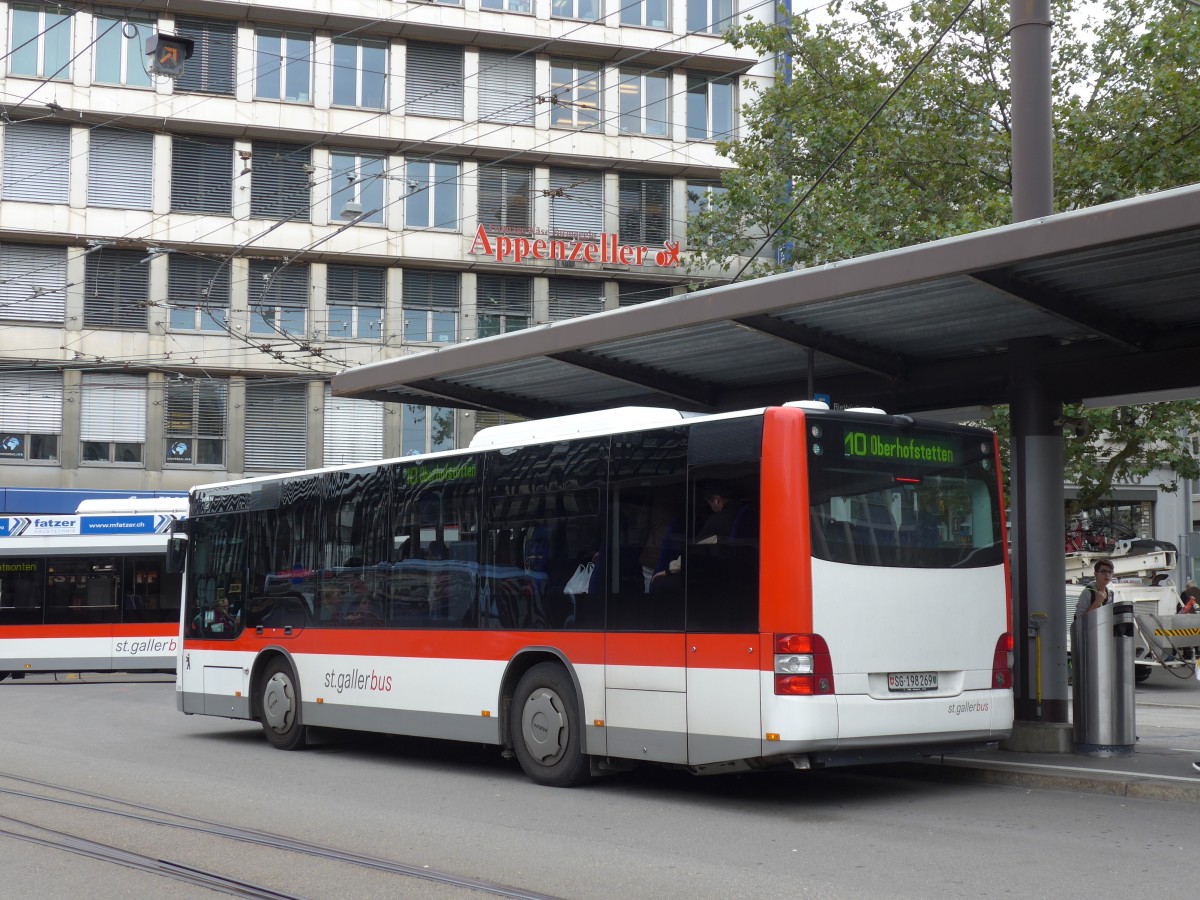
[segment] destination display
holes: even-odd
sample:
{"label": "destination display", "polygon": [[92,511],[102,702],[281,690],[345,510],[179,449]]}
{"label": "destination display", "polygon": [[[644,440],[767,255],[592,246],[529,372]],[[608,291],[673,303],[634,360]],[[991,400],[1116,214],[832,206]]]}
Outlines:
{"label": "destination display", "polygon": [[943,466],[956,464],[961,454],[961,448],[956,440],[939,437],[877,432],[864,429],[847,429],[844,433],[844,456],[849,459],[900,461],[920,465],[932,465]]}

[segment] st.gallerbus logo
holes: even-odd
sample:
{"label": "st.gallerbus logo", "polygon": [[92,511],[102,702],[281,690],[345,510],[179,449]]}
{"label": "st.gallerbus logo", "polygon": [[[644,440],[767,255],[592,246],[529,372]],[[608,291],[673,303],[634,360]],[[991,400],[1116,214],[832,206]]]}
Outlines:
{"label": "st.gallerbus logo", "polygon": [[602,263],[638,266],[652,264],[664,268],[679,267],[680,241],[664,241],[661,249],[644,246],[622,245],[616,233],[601,233],[598,240],[581,240],[569,238],[541,237],[502,234],[490,237],[484,225],[479,225],[469,253],[487,255],[499,262],[521,262],[525,260]]}

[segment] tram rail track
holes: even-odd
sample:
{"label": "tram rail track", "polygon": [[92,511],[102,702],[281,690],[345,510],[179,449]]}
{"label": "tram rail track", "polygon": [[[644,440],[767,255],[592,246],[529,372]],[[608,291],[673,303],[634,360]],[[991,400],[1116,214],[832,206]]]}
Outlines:
{"label": "tram rail track", "polygon": [[[514,900],[558,900],[553,896],[437,870],[424,866],[363,854],[263,830],[240,827],[73,787],[69,787],[0,771],[0,796],[52,805],[82,812],[111,816],[145,825],[178,829],[308,857],[442,885],[446,887]],[[31,834],[0,826],[0,837],[20,840],[114,864],[241,897],[256,898],[295,898],[299,896],[180,862],[161,859],[14,816],[0,814],[0,821],[39,832]],[[9,785],[25,785],[24,789]]]}

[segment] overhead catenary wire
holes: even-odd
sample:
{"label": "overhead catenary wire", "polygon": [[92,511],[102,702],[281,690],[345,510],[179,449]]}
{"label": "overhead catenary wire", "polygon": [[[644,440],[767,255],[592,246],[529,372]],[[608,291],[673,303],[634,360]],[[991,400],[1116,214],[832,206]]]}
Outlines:
{"label": "overhead catenary wire", "polygon": [[[673,68],[679,65],[678,61],[671,63],[659,68]],[[401,199],[406,199],[407,194],[406,196],[398,197],[397,199],[391,202],[397,202]],[[269,233],[275,226],[270,227],[265,233]],[[464,127],[460,125],[455,127],[459,128]],[[627,60],[626,63],[628,62]]]}

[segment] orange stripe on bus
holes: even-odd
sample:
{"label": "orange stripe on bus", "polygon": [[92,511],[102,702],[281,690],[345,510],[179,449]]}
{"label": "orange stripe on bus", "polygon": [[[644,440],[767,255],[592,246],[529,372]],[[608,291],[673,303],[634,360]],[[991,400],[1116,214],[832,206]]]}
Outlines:
{"label": "orange stripe on bus", "polygon": [[75,638],[104,638],[119,637],[128,638],[151,637],[177,637],[179,633],[179,626],[177,622],[163,623],[135,623],[117,624],[113,623],[68,625],[24,625],[0,626],[0,639],[52,639]]}

